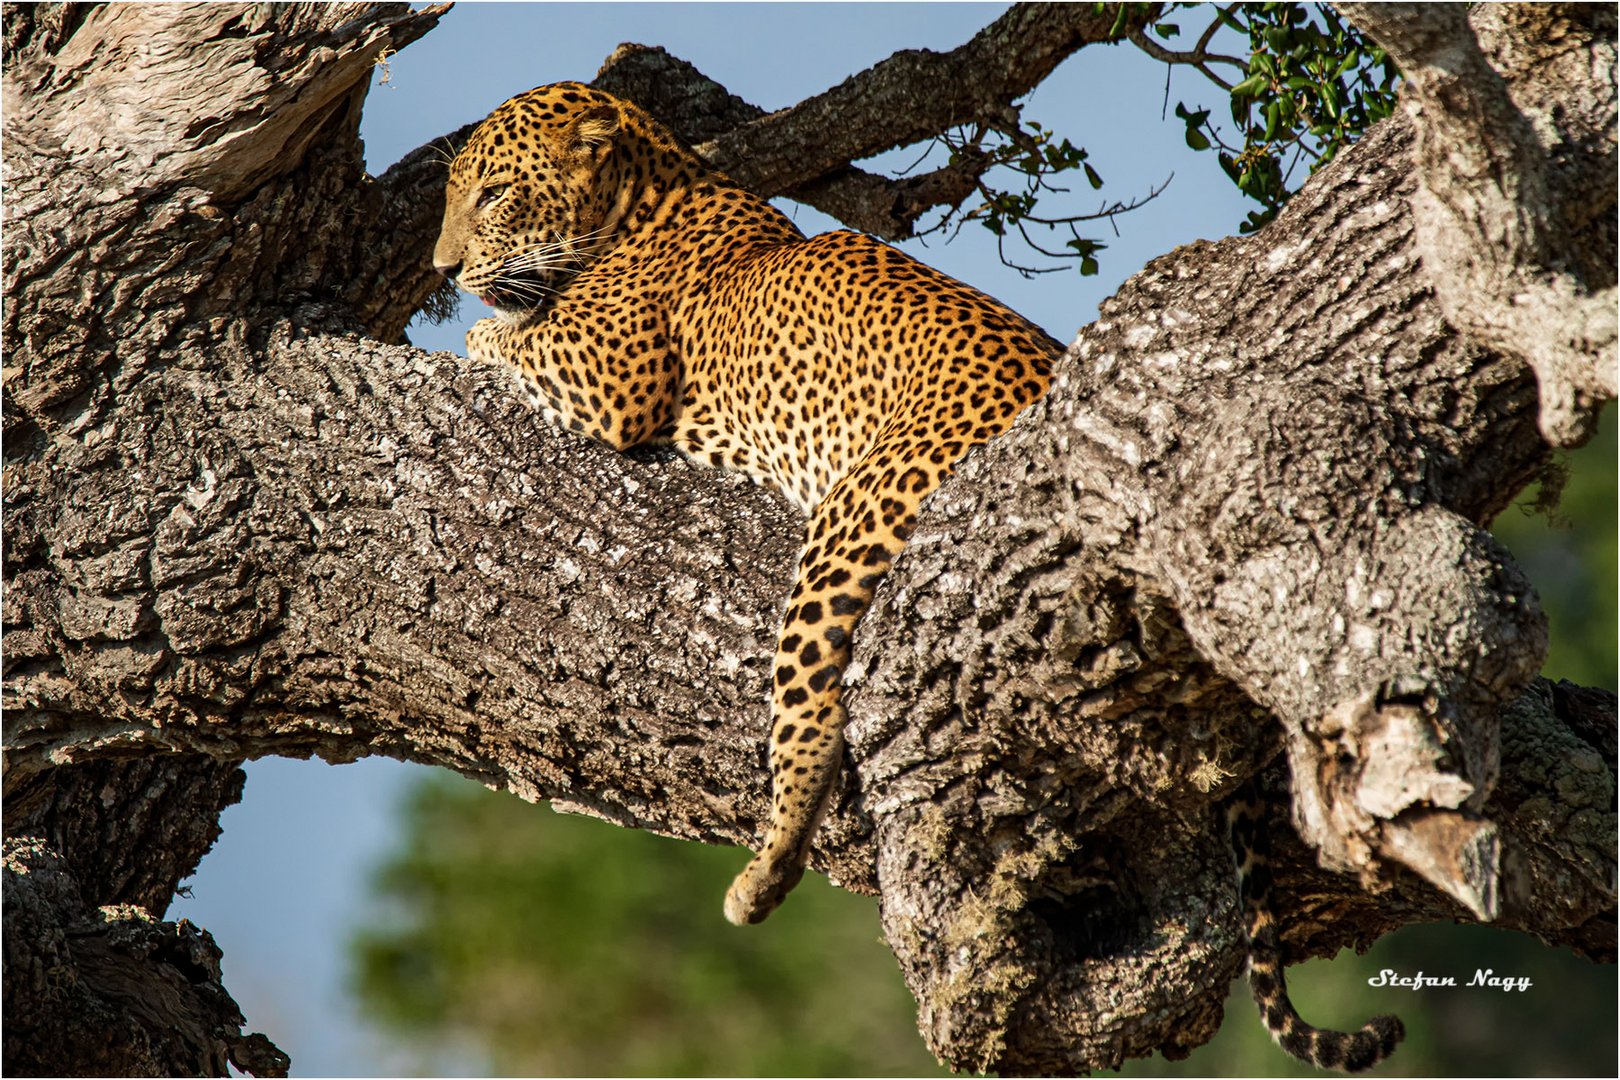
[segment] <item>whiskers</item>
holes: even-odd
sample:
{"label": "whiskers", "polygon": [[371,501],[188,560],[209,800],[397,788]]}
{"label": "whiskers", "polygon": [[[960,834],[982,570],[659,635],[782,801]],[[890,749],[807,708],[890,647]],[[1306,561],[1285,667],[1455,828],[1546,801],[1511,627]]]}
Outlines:
{"label": "whiskers", "polygon": [[537,307],[561,290],[533,278],[509,273],[504,270],[492,280],[487,288],[487,294],[496,295],[503,299],[509,298],[526,307]]}
{"label": "whiskers", "polygon": [[456,156],[457,148],[448,136],[444,136],[427,143],[425,149],[431,150],[434,161],[448,169]]}
{"label": "whiskers", "polygon": [[507,254],[488,281],[477,286],[478,293],[504,317],[518,318],[521,311],[540,308],[565,288],[568,281],[600,254],[594,250],[595,244],[613,232],[609,226],[593,231],[517,247]]}
{"label": "whiskers", "polygon": [[502,274],[551,274],[561,271],[583,269],[596,254],[593,244],[612,231],[609,225],[592,231],[518,248],[507,256],[502,265]]}

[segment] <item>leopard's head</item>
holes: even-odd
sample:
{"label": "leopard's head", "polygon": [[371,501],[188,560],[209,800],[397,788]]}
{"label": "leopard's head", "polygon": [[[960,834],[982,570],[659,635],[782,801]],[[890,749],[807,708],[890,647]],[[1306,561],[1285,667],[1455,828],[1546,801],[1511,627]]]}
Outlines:
{"label": "leopard's head", "polygon": [[613,241],[610,218],[615,208],[622,171],[611,167],[615,142],[624,126],[624,103],[576,82],[544,86],[509,100],[482,122],[449,166],[443,223],[433,256],[435,269],[490,305],[497,315],[512,321],[541,306]]}

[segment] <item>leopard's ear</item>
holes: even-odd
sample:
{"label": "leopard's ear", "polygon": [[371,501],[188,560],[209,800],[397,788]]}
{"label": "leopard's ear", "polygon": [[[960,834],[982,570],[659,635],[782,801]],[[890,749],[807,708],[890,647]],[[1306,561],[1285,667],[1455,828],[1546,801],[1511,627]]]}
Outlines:
{"label": "leopard's ear", "polygon": [[565,144],[570,151],[593,151],[610,143],[622,127],[618,108],[611,104],[603,103],[588,107],[571,121],[564,133]]}

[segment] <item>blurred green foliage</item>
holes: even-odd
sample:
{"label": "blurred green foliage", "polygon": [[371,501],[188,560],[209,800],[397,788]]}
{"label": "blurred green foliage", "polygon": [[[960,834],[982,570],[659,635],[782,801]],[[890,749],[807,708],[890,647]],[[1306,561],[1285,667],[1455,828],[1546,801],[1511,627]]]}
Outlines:
{"label": "blurred green foliage", "polygon": [[1603,413],[1597,434],[1587,445],[1562,457],[1567,479],[1552,509],[1539,508],[1544,496],[1537,484],[1491,524],[1491,532],[1511,551],[1536,587],[1549,621],[1550,650],[1542,671],[1548,677],[1611,690],[1620,689],[1617,673],[1617,610],[1616,483],[1617,441],[1615,411],[1612,405]]}
{"label": "blurred green foliage", "polygon": [[[839,891],[812,873],[770,923],[742,930],[725,923],[715,907],[743,853],[664,839],[587,819],[556,815],[448,774],[420,784],[407,806],[409,844],[378,874],[381,916],[354,941],[356,989],[364,1011],[441,1070],[447,1046],[465,1048],[467,1070],[502,1075],[944,1076],[916,1034],[914,1007],[880,935],[874,902]],[[1410,927],[1381,940],[1365,955],[1310,962],[1289,969],[1290,989],[1303,1016],[1320,1025],[1353,1028],[1377,1012],[1394,1012],[1406,1022],[1410,1037],[1376,1075],[1602,1076],[1613,1067],[1617,1001],[1614,971],[1521,935],[1475,926]],[[1220,1034],[1185,1061],[1128,1061],[1124,1076],[1306,1076],[1316,1074],[1272,1045],[1242,979],[1236,981]],[[1533,980],[1524,994],[1474,988],[1410,991],[1370,987],[1366,981],[1383,968],[1468,979],[1481,968]]]}
{"label": "blurred green foliage", "polygon": [[812,872],[768,924],[734,928],[720,914],[720,900],[747,853],[663,838],[585,818],[559,815],[447,774],[422,782],[405,807],[407,843],[376,874],[380,916],[354,940],[355,984],[363,1010],[432,1060],[444,1044],[472,1047],[498,1075],[927,1075],[941,1072],[916,1033],[914,1005],[880,936],[875,901],[843,892]]}
{"label": "blurred green foliage", "polygon": [[[1376,1014],[1393,1013],[1404,1021],[1409,1035],[1392,1057],[1368,1076],[1611,1076],[1615,1061],[1617,996],[1614,967],[1595,964],[1521,934],[1474,925],[1411,926],[1382,938],[1362,956],[1346,951],[1332,960],[1311,960],[1287,969],[1288,990],[1303,1018],[1320,1026],[1352,1031]],[[1125,1076],[1321,1077],[1330,1075],[1291,1058],[1272,1045],[1243,979],[1237,981],[1226,1007],[1226,1018],[1217,1037],[1180,1063],[1154,1059],[1128,1062],[1120,1072]],[[1367,980],[1383,970],[1456,978],[1457,988],[1407,990],[1368,986]],[[1532,988],[1519,994],[1465,985],[1479,969],[1532,980]]]}

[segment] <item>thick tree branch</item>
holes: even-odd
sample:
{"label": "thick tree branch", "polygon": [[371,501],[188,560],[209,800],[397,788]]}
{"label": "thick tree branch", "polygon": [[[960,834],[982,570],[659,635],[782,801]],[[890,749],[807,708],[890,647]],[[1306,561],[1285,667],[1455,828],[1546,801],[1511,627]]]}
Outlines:
{"label": "thick tree branch", "polygon": [[[749,155],[774,140],[777,130],[765,122],[765,112],[730,93],[689,64],[659,48],[624,44],[607,59],[594,82],[597,87],[641,104],[725,171],[748,168]],[[801,170],[788,186],[778,190],[756,189],[766,195],[785,195],[814,207],[854,228],[897,241],[912,235],[915,221],[935,205],[954,205],[973,191],[972,183],[986,166],[967,161],[918,177],[891,180],[846,164],[817,177]],[[742,143],[733,138],[723,150],[716,141],[721,135],[746,129],[750,135]]]}
{"label": "thick tree branch", "polygon": [[[1353,4],[1339,6],[1388,50],[1406,77],[1403,101],[1419,133],[1416,157],[1420,180],[1413,207],[1419,248],[1450,322],[1488,346],[1521,358],[1537,372],[1541,387],[1541,429],[1554,446],[1577,445],[1590,435],[1598,407],[1616,395],[1616,347],[1620,326],[1613,279],[1584,281],[1567,253],[1577,246],[1552,200],[1549,149],[1480,48],[1465,7],[1427,4]],[[1539,11],[1530,30],[1554,42],[1571,36],[1565,23],[1598,21],[1613,35],[1614,10],[1578,11],[1571,5]],[[1614,69],[1589,82],[1614,112]],[[1611,185],[1606,205],[1615,204]]]}
{"label": "thick tree branch", "polygon": [[[1500,894],[1524,895],[1518,868],[1493,864],[1503,829],[1488,805],[1498,771],[1501,710],[1539,666],[1545,632],[1522,575],[1479,528],[1545,461],[1530,384],[1516,361],[1485,352],[1449,331],[1412,253],[1409,126],[1388,123],[1307,186],[1261,236],[1183,248],[1133,277],[1081,334],[1051,393],[1004,438],[974,454],[926,512],[894,579],[879,591],[854,660],[851,743],[861,767],[862,802],[876,817],[885,924],[943,1054],[961,1067],[1047,1071],[1110,1064],[1109,1047],[1136,1045],[1099,1016],[1098,985],[1155,986],[1168,1018],[1157,1039],[1204,1031],[1215,1000],[1194,990],[1209,928],[1156,884],[1189,873],[1214,896],[1225,864],[1203,792],[1219,798],[1266,757],[1279,718],[1293,778],[1296,824],[1326,865],[1407,900],[1410,868],[1481,917],[1508,918]],[[1604,855],[1571,932],[1614,903]],[[1348,895],[1338,944],[1373,930]],[[1093,942],[1080,927],[1101,922],[1142,949]],[[1158,963],[1191,952],[1172,986],[1155,982]],[[1029,1040],[1010,1047],[1005,1018],[1030,1015]],[[1036,1034],[1056,1028],[1088,1046],[1074,1054]],[[1084,872],[1093,860],[1110,867],[1109,885]],[[960,951],[964,935],[1002,945]],[[1030,778],[1026,762],[1063,763]],[[1085,979],[1066,966],[1078,948]],[[1154,937],[1167,924],[1186,936]],[[1161,920],[1134,921],[1145,906]]]}
{"label": "thick tree branch", "polygon": [[5,991],[9,1004],[3,1042],[6,1067],[13,1075],[225,1075],[227,1062],[255,1076],[285,1075],[290,1062],[264,1035],[242,1033],[243,1016],[221,981],[219,951],[206,931],[186,923],[159,922],[182,877],[190,874],[219,833],[218,813],[241,797],[243,774],[236,764],[205,757],[147,756],[130,762],[104,759],[8,787],[4,868]]}
{"label": "thick tree branch", "polygon": [[[363,97],[365,75],[384,49],[399,49],[431,29],[447,4],[412,12],[407,6],[345,3],[331,16],[301,5],[282,12],[229,5],[156,5],[125,12],[115,6],[90,8],[59,51],[20,51],[5,79],[9,137],[35,153],[70,158],[96,169],[98,182],[112,194],[137,189],[157,193],[182,184],[199,190],[190,204],[224,207],[301,162],[329,115],[354,107],[356,87]],[[153,100],[169,103],[164,110],[138,107]],[[153,41],[174,44],[153,49]]]}
{"label": "thick tree branch", "polygon": [[[1037,86],[1059,63],[1084,45],[1111,42],[1116,13],[1089,4],[1018,4],[960,48],[941,54],[922,49],[900,52],[822,94],[724,134],[695,148],[748,188],[767,194],[780,193],[886,149],[914,144],[960,124],[1003,117],[1009,103]],[[1128,23],[1135,26],[1143,16],[1137,14]]]}

